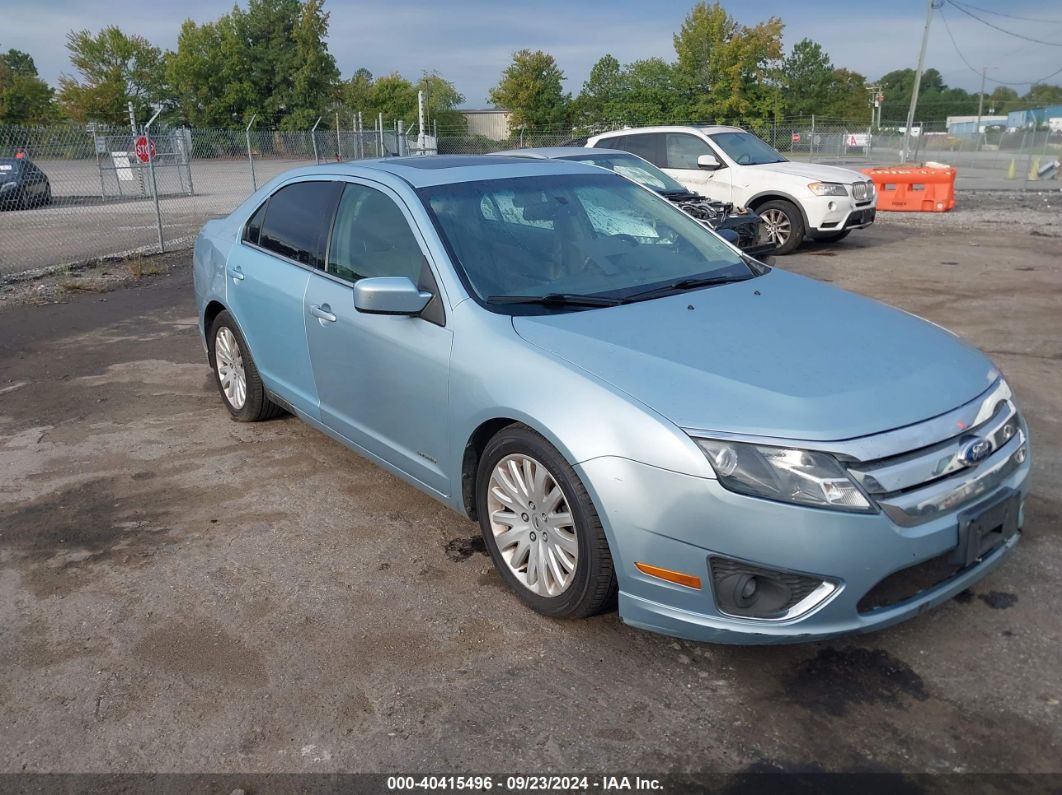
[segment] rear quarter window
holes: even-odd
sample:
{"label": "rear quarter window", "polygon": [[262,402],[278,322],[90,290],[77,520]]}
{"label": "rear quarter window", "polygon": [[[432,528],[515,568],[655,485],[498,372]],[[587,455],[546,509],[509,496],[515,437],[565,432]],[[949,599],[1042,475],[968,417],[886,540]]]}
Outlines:
{"label": "rear quarter window", "polygon": [[[260,247],[304,265],[324,270],[325,250],[329,232],[337,203],[342,190],[342,182],[296,182],[281,188],[272,195],[266,205],[258,241]],[[250,222],[247,234],[252,234]]]}

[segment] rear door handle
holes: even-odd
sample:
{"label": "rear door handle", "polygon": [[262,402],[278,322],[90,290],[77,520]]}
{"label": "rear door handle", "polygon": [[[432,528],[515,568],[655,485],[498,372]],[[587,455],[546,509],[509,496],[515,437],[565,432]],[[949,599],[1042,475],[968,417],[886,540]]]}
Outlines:
{"label": "rear door handle", "polygon": [[332,313],[328,304],[321,305],[311,305],[310,310],[311,315],[321,320],[334,323],[337,319],[336,315]]}
{"label": "rear door handle", "polygon": [[240,266],[233,266],[228,268],[228,274],[235,280],[244,280],[245,276]]}

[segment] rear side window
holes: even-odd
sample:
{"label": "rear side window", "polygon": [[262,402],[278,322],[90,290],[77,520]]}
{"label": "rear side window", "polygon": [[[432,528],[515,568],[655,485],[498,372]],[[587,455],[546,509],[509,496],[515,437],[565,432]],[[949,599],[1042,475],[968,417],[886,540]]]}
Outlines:
{"label": "rear side window", "polygon": [[266,206],[264,219],[259,236],[258,245],[265,249],[303,264],[320,269],[324,269],[324,256],[329,230],[342,185],[336,182],[299,182],[281,188],[271,196]]}
{"label": "rear side window", "polygon": [[659,133],[646,133],[607,138],[599,142],[600,148],[618,149],[632,153],[660,167],[667,167],[663,143],[664,135]]}
{"label": "rear side window", "polygon": [[266,207],[268,203],[268,200],[258,208],[246,224],[244,232],[244,240],[257,245],[259,242],[261,229],[265,214]]}

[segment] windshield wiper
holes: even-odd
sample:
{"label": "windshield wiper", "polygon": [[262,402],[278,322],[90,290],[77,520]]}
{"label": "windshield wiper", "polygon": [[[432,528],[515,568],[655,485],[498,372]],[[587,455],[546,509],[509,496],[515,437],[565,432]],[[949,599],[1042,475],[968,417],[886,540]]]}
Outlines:
{"label": "windshield wiper", "polygon": [[750,275],[722,275],[717,276],[683,279],[663,286],[626,296],[625,301],[640,301],[671,293],[711,286],[744,281],[754,277]]}
{"label": "windshield wiper", "polygon": [[624,303],[624,299],[602,297],[598,296],[558,293],[552,293],[540,296],[522,295],[496,295],[488,296],[486,300],[491,303],[506,304],[535,304],[549,306],[614,306]]}

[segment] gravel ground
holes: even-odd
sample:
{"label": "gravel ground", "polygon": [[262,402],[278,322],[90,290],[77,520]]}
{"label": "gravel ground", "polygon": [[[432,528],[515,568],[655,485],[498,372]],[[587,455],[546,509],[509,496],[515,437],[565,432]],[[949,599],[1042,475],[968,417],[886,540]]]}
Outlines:
{"label": "gravel ground", "polygon": [[186,254],[170,258],[151,276],[116,264],[103,294],[55,283],[54,304],[35,306],[9,292],[0,310],[0,577],[0,772],[92,771],[351,772],[738,771],[779,770],[1062,773],[1062,669],[1058,666],[1062,628],[1056,597],[1062,587],[1062,313],[1062,246],[1056,237],[1042,237],[988,205],[980,222],[957,227],[964,214],[892,217],[833,246],[809,245],[779,265],[884,300],[953,329],[994,357],[1020,396],[1033,432],[1035,463],[1024,539],[1005,563],[974,590],[901,626],[873,635],[791,647],[747,648],[693,644],[630,630],[611,613],[580,623],[551,621],[522,608],[492,570],[475,526],[291,417],[256,425],[232,424],[218,401],[197,335]]}

